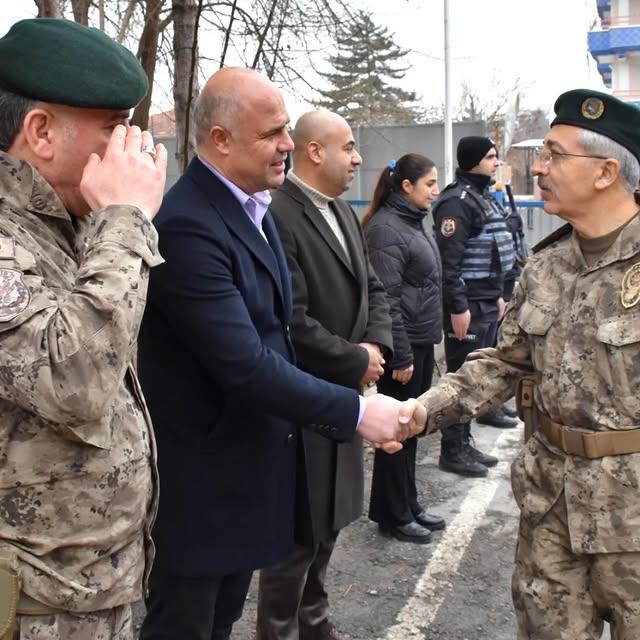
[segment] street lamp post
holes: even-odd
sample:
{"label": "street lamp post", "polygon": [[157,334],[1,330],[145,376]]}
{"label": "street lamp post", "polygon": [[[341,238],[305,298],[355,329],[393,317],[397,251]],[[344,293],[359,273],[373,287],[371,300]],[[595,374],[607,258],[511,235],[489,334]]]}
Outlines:
{"label": "street lamp post", "polygon": [[444,0],[444,62],[445,84],[444,123],[444,184],[449,184],[453,179],[452,156],[452,126],[451,103],[450,64],[451,63],[450,46],[450,23],[449,0]]}

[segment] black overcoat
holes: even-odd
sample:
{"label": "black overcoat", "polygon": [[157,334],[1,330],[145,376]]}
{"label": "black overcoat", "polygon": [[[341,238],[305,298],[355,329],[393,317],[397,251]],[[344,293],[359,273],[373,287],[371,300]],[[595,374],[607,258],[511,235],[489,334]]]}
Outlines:
{"label": "black overcoat", "polygon": [[[294,183],[287,179],[274,195],[271,208],[282,240],[292,278],[293,309],[290,327],[298,364],[303,369],[327,380],[356,389],[368,366],[368,353],[357,343],[364,342],[378,343],[390,357],[392,345],[391,319],[384,289],[370,265],[359,221],[350,206],[340,199],[335,199],[332,205],[349,251],[348,258],[334,233],[316,206]],[[301,434],[304,445],[314,541],[329,539],[333,531],[337,531],[359,517],[363,508],[363,460],[362,441],[358,436],[351,442],[339,444],[306,430]]]}

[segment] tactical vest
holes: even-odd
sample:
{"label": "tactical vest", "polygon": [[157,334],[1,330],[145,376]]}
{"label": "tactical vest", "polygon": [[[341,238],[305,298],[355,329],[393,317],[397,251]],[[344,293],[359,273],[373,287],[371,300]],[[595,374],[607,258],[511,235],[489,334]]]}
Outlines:
{"label": "tactical vest", "polygon": [[459,181],[455,181],[444,189],[434,207],[434,216],[441,204],[453,198],[457,198],[461,200],[470,199],[481,213],[483,225],[481,232],[477,235],[468,238],[465,245],[461,267],[461,277],[465,280],[490,278],[505,274],[513,267],[516,257],[512,233],[508,226],[503,210],[489,193],[477,194],[467,185]]}

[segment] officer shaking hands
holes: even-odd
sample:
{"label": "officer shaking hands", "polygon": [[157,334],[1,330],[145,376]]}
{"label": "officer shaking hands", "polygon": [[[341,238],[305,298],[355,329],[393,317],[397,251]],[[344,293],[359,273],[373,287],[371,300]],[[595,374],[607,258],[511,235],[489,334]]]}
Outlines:
{"label": "officer shaking hands", "polygon": [[502,324],[496,348],[481,349],[473,353],[456,373],[447,375],[420,398],[429,412],[429,431],[475,416],[517,393],[529,440],[511,466],[512,490],[521,514],[512,589],[518,624],[517,640],[595,640],[602,637],[604,619],[610,623],[612,640],[640,639],[640,393],[640,213],[635,197],[640,177],[640,110],[611,96],[585,88],[562,93],[554,105],[556,116],[533,165],[547,213],[558,216],[568,223],[534,248],[515,290]]}
{"label": "officer shaking hands", "polygon": [[[460,139],[457,149],[458,166],[454,181],[444,189],[434,207],[435,233],[442,261],[445,349],[448,373],[457,371],[469,353],[479,348],[493,346],[498,325],[504,313],[503,287],[506,274],[512,270],[515,260],[514,246],[511,232],[507,225],[504,211],[489,191],[500,163],[494,142],[490,138],[471,136]],[[442,430],[440,469],[466,476],[480,477],[488,475],[488,468],[497,465],[497,458],[483,453],[473,446],[469,423],[452,425]],[[478,420],[499,427],[514,427],[518,422],[497,409]]]}

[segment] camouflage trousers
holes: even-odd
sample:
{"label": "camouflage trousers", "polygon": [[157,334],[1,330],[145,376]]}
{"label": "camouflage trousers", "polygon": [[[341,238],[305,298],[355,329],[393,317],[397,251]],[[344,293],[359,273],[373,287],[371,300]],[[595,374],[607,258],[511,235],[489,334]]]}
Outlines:
{"label": "camouflage trousers", "polygon": [[640,640],[640,553],[576,554],[572,552],[567,520],[566,497],[562,494],[551,510],[537,524],[532,525],[521,519],[512,586],[513,597],[518,623],[518,640],[596,640],[601,638],[605,619],[610,622],[612,640]]}
{"label": "camouflage trousers", "polygon": [[27,616],[19,615],[13,640],[134,640],[131,605],[127,604],[111,609],[84,614],[62,613],[53,615],[33,616]]}

